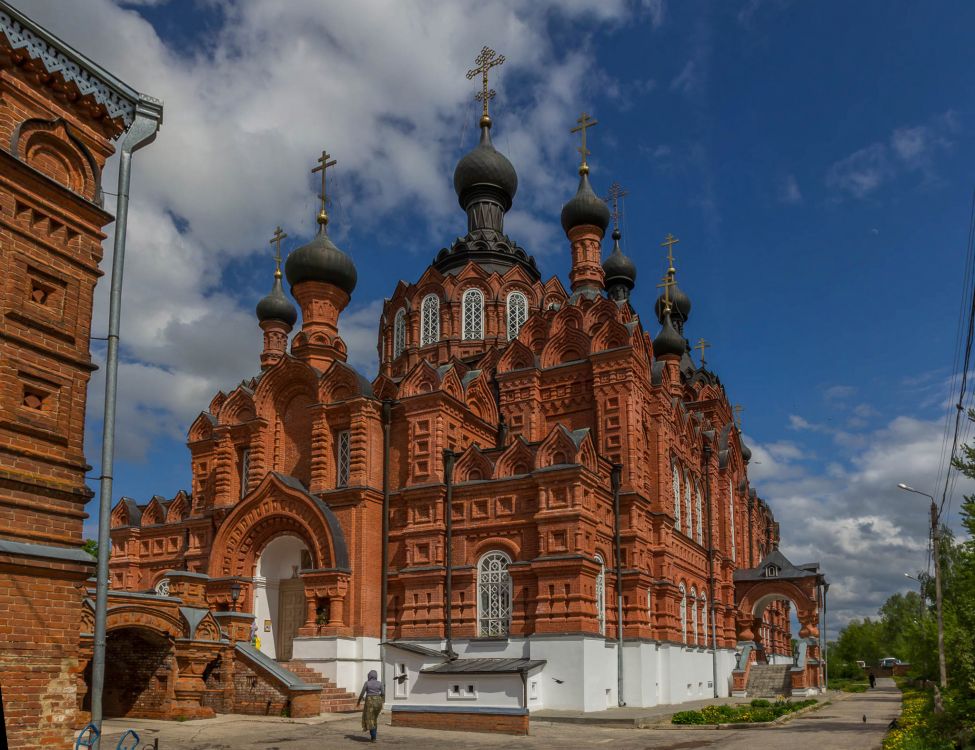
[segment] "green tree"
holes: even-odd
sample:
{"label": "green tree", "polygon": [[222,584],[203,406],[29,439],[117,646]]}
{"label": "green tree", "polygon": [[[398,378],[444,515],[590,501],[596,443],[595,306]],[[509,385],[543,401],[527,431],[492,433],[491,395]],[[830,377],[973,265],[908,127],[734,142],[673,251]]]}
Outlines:
{"label": "green tree", "polygon": [[93,557],[97,559],[98,551],[98,544],[96,540],[88,538],[90,539],[86,539],[82,547],[83,550]]}

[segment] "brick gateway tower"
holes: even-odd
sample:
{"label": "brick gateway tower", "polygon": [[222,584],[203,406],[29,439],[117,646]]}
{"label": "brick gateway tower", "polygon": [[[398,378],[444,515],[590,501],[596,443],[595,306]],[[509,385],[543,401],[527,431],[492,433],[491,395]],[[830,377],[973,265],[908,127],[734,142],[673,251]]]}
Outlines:
{"label": "brick gateway tower", "polygon": [[[371,381],[348,365],[338,320],[358,281],[354,262],[330,239],[324,202],[315,239],[289,253],[283,271],[301,313],[295,308],[276,270],[271,291],[256,307],[264,344],[259,371],[216,396],[188,429],[193,488],[143,503],[122,497],[113,510],[113,602],[137,620],[193,599],[194,613],[205,608],[227,636],[222,647],[181,655],[181,640],[160,656],[154,684],[168,684],[174,659],[199,678],[176,702],[227,711],[269,711],[294,702],[310,674],[328,691],[357,690],[368,670],[383,665],[395,718],[401,721],[478,726],[477,711],[493,711],[499,728],[519,732],[529,710],[544,707],[603,708],[621,701],[644,707],[729,693],[739,641],[734,572],[753,567],[778,546],[779,530],[769,506],[749,487],[749,457],[724,389],[714,372],[693,360],[684,333],[692,302],[677,286],[672,253],[665,292],[656,303],[658,333],[652,338],[629,300],[637,292],[635,264],[623,254],[618,226],[605,261],[600,248],[612,214],[590,185],[585,139],[577,193],[562,208],[570,289],[553,277],[544,282],[533,257],[503,232],[519,184],[515,168],[493,145],[485,76],[480,143],[456,165],[454,184],[468,232],[443,249],[415,283],[400,281],[385,304],[378,330],[379,374]],[[763,661],[792,660],[787,595],[750,612],[752,650]],[[173,694],[159,690],[131,712],[176,715]],[[331,157],[323,152],[319,168],[323,194]],[[181,638],[203,643],[183,616]],[[498,61],[485,48],[475,75]],[[584,114],[578,132],[596,124]]]}
{"label": "brick gateway tower", "polygon": [[87,386],[92,370],[89,342],[94,288],[101,271],[103,228],[114,219],[103,208],[101,173],[118,137],[133,123],[141,95],[0,0],[0,277],[3,285],[0,300],[0,640],[0,682],[8,742],[12,748],[69,747],[76,718],[80,628],[85,581],[94,571],[94,560],[81,549],[84,506],[92,495],[84,480],[88,467],[82,450]]}

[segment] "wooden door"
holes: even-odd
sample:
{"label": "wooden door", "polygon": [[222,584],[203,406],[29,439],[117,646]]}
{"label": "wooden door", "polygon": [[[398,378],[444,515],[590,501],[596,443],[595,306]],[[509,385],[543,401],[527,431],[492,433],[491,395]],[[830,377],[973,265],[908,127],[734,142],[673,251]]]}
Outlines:
{"label": "wooden door", "polygon": [[279,619],[276,635],[276,657],[278,661],[287,661],[292,658],[293,648],[293,640],[299,629],[304,623],[305,615],[305,597],[303,580],[296,578],[279,581],[279,605],[278,609]]}

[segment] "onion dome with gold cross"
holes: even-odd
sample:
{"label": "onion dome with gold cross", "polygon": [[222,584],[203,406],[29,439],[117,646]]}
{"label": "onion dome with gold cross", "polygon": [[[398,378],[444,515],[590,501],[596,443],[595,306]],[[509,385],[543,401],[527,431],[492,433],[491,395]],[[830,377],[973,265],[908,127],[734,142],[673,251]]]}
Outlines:
{"label": "onion dome with gold cross", "polygon": [[[620,246],[621,232],[617,227],[611,234],[614,242],[612,251],[602,265],[605,276],[605,287],[611,299],[626,299],[634,287],[637,275],[637,269],[633,261],[623,253]],[[620,297],[618,290],[626,290]]]}
{"label": "onion dome with gold cross", "polygon": [[662,323],[662,328],[653,341],[653,352],[656,357],[671,355],[682,356],[686,349],[685,339],[675,329],[671,320],[671,311],[665,310]]}
{"label": "onion dome with gold cross", "polygon": [[590,152],[586,149],[586,130],[599,122],[591,119],[584,111],[578,120],[579,125],[570,132],[581,132],[581,145],[579,149],[581,156],[581,163],[579,169],[580,181],[575,195],[563,207],[561,213],[561,224],[567,234],[572,228],[585,225],[597,226],[603,234],[610,223],[610,211],[606,203],[595,194],[589,180],[589,167],[586,159]]}
{"label": "onion dome with gold cross", "polygon": [[274,321],[280,321],[292,328],[297,320],[297,309],[290,299],[285,294],[282,283],[280,243],[287,236],[278,226],[269,244],[275,245],[275,254],[274,259],[276,265],[273,284],[270,293],[260,300],[256,307],[256,314],[259,322]]}
{"label": "onion dome with gold cross", "polygon": [[325,173],[328,167],[335,165],[334,161],[328,162],[329,155],[324,152],[319,160],[320,166],[314,170],[322,172],[322,205],[317,219],[319,226],[318,233],[312,241],[291,252],[285,263],[285,273],[288,281],[292,288],[305,281],[317,281],[333,285],[350,295],[357,284],[357,272],[352,259],[332,242],[327,233],[327,226],[329,219],[326,208],[325,189]]}

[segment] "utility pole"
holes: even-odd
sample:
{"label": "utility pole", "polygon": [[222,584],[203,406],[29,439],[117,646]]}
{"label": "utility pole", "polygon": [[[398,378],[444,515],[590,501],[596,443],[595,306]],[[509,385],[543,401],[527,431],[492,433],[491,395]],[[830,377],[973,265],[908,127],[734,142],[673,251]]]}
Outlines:
{"label": "utility pole", "polygon": [[941,576],[940,543],[941,537],[937,506],[933,496],[915,489],[903,483],[899,483],[897,488],[930,498],[931,503],[930,507],[931,523],[932,550],[935,568],[935,594],[938,640],[939,680],[941,691],[945,690],[947,686],[947,679],[944,640]]}

